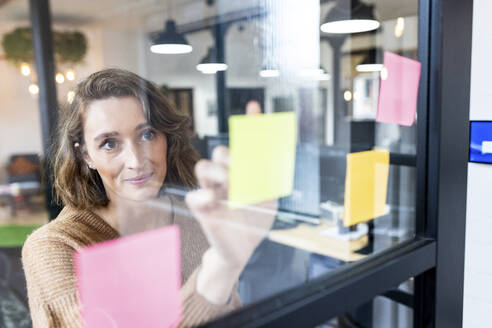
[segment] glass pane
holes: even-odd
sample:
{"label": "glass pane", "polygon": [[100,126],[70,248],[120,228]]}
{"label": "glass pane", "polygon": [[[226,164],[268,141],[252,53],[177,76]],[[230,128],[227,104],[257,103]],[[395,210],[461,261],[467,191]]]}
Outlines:
{"label": "glass pane", "polygon": [[[417,118],[415,113],[418,84],[418,1],[359,0],[321,1],[308,0],[184,1],[119,1],[52,1],[56,89],[60,105],[60,125],[50,161],[57,184],[57,193],[66,208],[57,220],[35,233],[25,246],[24,266],[45,267],[37,241],[56,230],[65,242],[58,246],[65,252],[79,251],[75,264],[69,261],[50,273],[72,279],[72,284],[61,289],[62,295],[75,298],[78,280],[81,298],[70,306],[77,314],[83,307],[116,305],[114,311],[104,310],[115,321],[121,320],[121,312],[145,315],[150,321],[164,315],[162,311],[151,312],[166,302],[168,310],[180,302],[175,281],[182,279],[182,324],[191,326],[221,317],[242,306],[249,305],[370,256],[414,237],[415,222]],[[4,24],[7,32],[20,24],[18,12],[9,7],[27,9],[27,2],[11,2],[0,9],[13,21]],[[42,285],[33,271],[26,272],[29,294],[35,295],[37,288],[59,288],[54,278],[49,286]],[[181,252],[173,252],[177,243],[173,232],[165,235],[158,246],[150,246],[157,234],[172,231],[171,225],[180,229]],[[23,97],[19,107],[38,113],[37,97]],[[136,308],[121,298],[102,297],[130,293],[143,306]],[[109,251],[105,261],[97,261],[92,250]],[[10,66],[10,74],[27,86],[28,80]],[[178,320],[179,311],[168,311],[165,320]],[[120,241],[88,249],[84,247],[113,239]],[[96,282],[106,286],[104,294],[94,288]],[[97,320],[87,312],[82,314],[82,320]],[[1,125],[15,126],[5,115]],[[63,320],[64,313],[54,311],[55,320]],[[32,116],[38,132],[40,124],[39,116]],[[69,231],[56,228],[71,221]]]}
{"label": "glass pane", "polygon": [[43,168],[46,162],[43,154],[37,92],[39,91],[35,77],[35,71],[32,53],[29,49],[31,43],[29,13],[26,1],[0,1],[0,82],[0,162],[0,327],[32,327],[27,298],[26,287],[21,260],[21,249],[28,235],[48,221],[45,198],[45,191],[42,176]]}
{"label": "glass pane", "polygon": [[368,302],[353,309],[345,313],[342,313],[321,325],[316,326],[316,328],[336,328],[359,327],[413,327],[413,310],[411,303],[413,292],[413,279],[410,279],[396,288],[374,298]]}

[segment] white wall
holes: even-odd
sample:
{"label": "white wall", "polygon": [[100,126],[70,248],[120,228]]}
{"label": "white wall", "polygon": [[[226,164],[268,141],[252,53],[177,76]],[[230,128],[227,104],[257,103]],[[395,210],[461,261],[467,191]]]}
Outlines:
{"label": "white wall", "polygon": [[0,61],[0,78],[1,82],[0,93],[0,184],[6,180],[6,175],[5,166],[11,153],[41,153],[42,146],[39,116],[39,112],[37,104],[37,98],[32,96],[28,92],[29,80],[20,77],[23,77],[17,69],[4,61]]}
{"label": "white wall", "polygon": [[[492,252],[492,209],[491,205],[492,197],[490,190],[492,183],[492,165],[469,163],[468,168],[467,208],[466,227],[465,267],[463,327],[469,328],[490,326],[492,321],[492,263],[490,259]],[[473,25],[470,112],[470,120],[492,120],[492,110],[490,106],[492,102],[492,90],[490,86],[490,58],[492,58],[492,32],[490,20],[490,14],[492,10],[492,2],[488,0],[474,0]]]}
{"label": "white wall", "polygon": [[[5,183],[7,178],[6,168],[10,155],[18,153],[36,153],[42,156],[42,137],[38,97],[31,95],[28,91],[28,87],[32,80],[32,76],[24,77],[17,68],[5,60],[0,60],[0,179],[0,184]],[[78,80],[104,66],[101,49],[102,41],[102,34],[100,29],[82,28],[88,39],[89,43],[89,51],[83,63],[75,67]],[[64,102],[68,91],[75,86],[76,81],[58,85],[58,98],[60,102]],[[13,30],[17,26],[8,24],[0,26],[0,36]],[[55,29],[65,30],[70,28],[55,25]],[[60,67],[61,72],[69,67]],[[23,27],[27,24],[19,24]],[[0,56],[2,51],[0,46]]]}
{"label": "white wall", "polygon": [[[30,95],[28,91],[29,80],[21,75],[19,70],[5,60],[0,60],[0,81],[1,85],[0,90],[0,184],[6,180],[6,172],[5,167],[9,156],[13,153],[41,153],[42,145],[41,136],[41,132],[37,102],[37,98]],[[8,27],[2,26],[0,29],[0,36],[10,31],[16,26]],[[2,50],[0,46],[0,55],[3,55]]]}

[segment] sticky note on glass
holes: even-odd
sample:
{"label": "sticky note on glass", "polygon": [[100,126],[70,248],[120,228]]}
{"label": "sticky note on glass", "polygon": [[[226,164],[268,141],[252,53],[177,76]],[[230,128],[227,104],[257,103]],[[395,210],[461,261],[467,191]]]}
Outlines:
{"label": "sticky note on glass", "polygon": [[389,152],[382,150],[363,151],[362,152],[347,154],[347,163],[345,189],[344,214],[344,225],[349,226],[372,219],[385,214],[385,210],[387,191],[389,168]]}
{"label": "sticky note on glass", "polygon": [[74,256],[79,296],[81,304],[81,316],[84,327],[97,328],[116,327],[120,328],[149,327],[175,327],[180,321],[182,313],[180,295],[181,278],[180,269],[180,243],[179,230],[176,225],[137,234],[111,241],[86,247],[77,252]]}
{"label": "sticky note on glass", "polygon": [[297,128],[296,115],[293,111],[284,113],[262,114],[248,116],[244,115],[230,116],[229,121],[230,141],[229,139],[230,151],[229,201],[231,207],[258,203],[290,195],[293,189]]}
{"label": "sticky note on glass", "polygon": [[384,52],[384,67],[381,73],[381,82],[379,94],[378,107],[376,120],[379,122],[399,124],[405,126],[410,126],[414,123],[417,106],[418,91],[421,68],[420,62],[388,52]]}

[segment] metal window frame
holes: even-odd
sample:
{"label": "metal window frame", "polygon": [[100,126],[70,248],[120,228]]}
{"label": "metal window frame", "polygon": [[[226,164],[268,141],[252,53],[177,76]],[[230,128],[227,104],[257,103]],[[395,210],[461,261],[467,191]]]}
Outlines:
{"label": "metal window frame", "polygon": [[426,220],[417,225],[417,233],[422,236],[429,236],[437,241],[436,260],[436,267],[416,277],[414,295],[414,327],[462,327],[463,313],[464,259],[465,246],[467,173],[469,134],[470,80],[471,68],[471,48],[473,21],[473,0],[420,0],[421,10],[419,23],[422,30],[420,34],[427,37],[423,40],[428,46],[427,97],[420,99],[427,102],[428,111],[426,129],[427,146],[426,177],[420,177],[425,183],[425,203],[421,204],[425,213]]}
{"label": "metal window frame", "polygon": [[469,137],[468,133],[471,55],[471,40],[473,12],[473,0],[419,0],[419,59],[422,64],[418,109],[417,182],[416,237],[412,240],[356,263],[346,266],[327,275],[244,308],[216,321],[206,324],[201,327],[306,327],[318,325],[343,312],[362,304],[392,289],[405,280],[415,278],[413,301],[414,315],[414,327],[462,327],[467,170]]}
{"label": "metal window frame", "polygon": [[370,300],[374,297],[396,287],[402,282],[434,267],[435,261],[436,244],[434,240],[423,238],[417,238],[385,251],[375,256],[345,266],[327,275],[311,281],[298,287],[281,293],[265,300],[246,307],[221,319],[206,324],[200,327],[212,327],[216,328],[229,327],[309,327],[317,325]]}
{"label": "metal window frame", "polygon": [[[417,181],[416,237],[412,240],[334,271],[327,275],[230,314],[202,327],[268,327],[313,326],[321,323],[341,312],[348,310],[392,289],[405,280],[415,277],[415,287],[413,299],[414,311],[414,327],[462,327],[467,170],[469,135],[469,109],[473,0],[419,0],[419,59],[422,65],[418,110]],[[30,0],[31,21],[33,30],[34,51],[40,86],[40,106],[45,154],[49,155],[49,141],[56,118],[56,87],[53,81],[54,74],[51,23],[48,0]]]}
{"label": "metal window frame", "polygon": [[54,78],[55,74],[55,68],[53,46],[53,38],[50,7],[50,0],[29,0],[29,7],[32,32],[32,41],[39,88],[39,103],[42,137],[43,152],[45,161],[44,170],[44,181],[46,192],[46,205],[50,221],[53,219],[61,212],[61,207],[56,203],[52,177],[49,166],[46,160],[50,158],[51,152],[51,147],[58,120],[58,109],[57,90]]}

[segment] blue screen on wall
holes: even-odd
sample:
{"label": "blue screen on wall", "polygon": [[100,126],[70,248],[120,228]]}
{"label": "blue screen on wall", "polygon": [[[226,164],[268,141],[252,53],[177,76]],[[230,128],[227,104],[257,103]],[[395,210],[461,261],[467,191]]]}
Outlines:
{"label": "blue screen on wall", "polygon": [[492,163],[492,121],[487,122],[485,121],[470,121],[470,143],[469,162]]}

